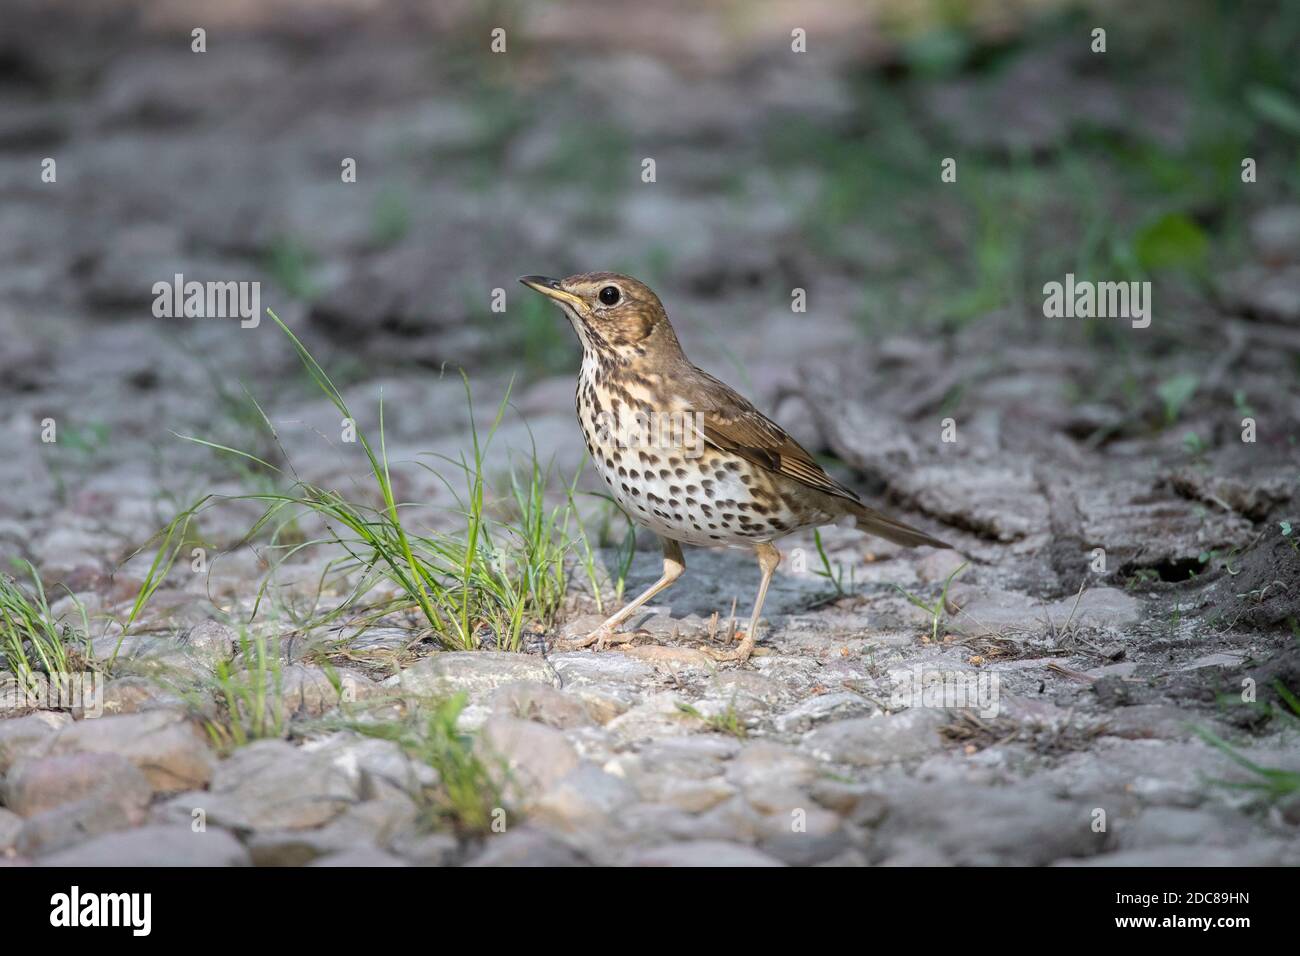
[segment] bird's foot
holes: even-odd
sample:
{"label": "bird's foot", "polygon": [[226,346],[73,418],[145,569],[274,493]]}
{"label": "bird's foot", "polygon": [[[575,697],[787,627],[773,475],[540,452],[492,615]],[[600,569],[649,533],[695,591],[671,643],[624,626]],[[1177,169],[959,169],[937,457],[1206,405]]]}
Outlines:
{"label": "bird's foot", "polygon": [[632,640],[632,635],[619,633],[610,628],[602,627],[583,637],[570,640],[558,640],[553,645],[552,650],[562,652],[583,649],[594,645],[594,650],[598,652],[604,650],[608,645],[627,643]]}
{"label": "bird's foot", "polygon": [[711,648],[705,648],[704,653],[716,662],[731,662],[744,663],[755,653],[755,643],[747,632],[737,632],[735,636],[743,636],[739,646],[733,649],[723,650]]}

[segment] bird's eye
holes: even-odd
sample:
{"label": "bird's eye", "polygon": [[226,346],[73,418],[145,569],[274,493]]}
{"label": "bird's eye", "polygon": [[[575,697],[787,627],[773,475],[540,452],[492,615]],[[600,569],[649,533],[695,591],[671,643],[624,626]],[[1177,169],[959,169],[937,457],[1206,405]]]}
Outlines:
{"label": "bird's eye", "polygon": [[611,285],[600,289],[599,296],[600,301],[607,306],[614,306],[619,300],[620,296],[620,292],[618,288]]}

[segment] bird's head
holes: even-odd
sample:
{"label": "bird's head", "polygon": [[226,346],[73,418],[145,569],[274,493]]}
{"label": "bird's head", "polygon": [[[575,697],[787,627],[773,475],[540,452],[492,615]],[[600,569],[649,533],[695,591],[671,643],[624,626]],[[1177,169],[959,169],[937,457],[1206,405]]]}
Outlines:
{"label": "bird's head", "polygon": [[679,354],[680,348],[661,302],[654,292],[641,282],[626,275],[600,272],[574,275],[561,280],[540,276],[523,276],[520,280],[523,284],[556,302],[568,317],[585,350],[630,361],[668,352]]}

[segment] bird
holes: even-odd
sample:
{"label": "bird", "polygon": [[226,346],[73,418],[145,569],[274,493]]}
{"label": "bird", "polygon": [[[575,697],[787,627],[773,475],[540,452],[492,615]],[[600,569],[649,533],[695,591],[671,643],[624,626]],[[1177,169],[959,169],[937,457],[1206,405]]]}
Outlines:
{"label": "bird", "polygon": [[949,544],[866,505],[853,491],[831,477],[787,432],[731,387],[692,364],[683,350],[661,300],[647,285],[629,275],[596,271],[558,279],[537,275],[520,276],[520,283],[558,304],[578,336],[583,354],[575,395],[576,412],[588,452],[613,498],[632,521],[658,535],[664,555],[661,577],[587,636],[571,641],[565,649],[595,645],[597,650],[620,640],[618,628],[686,571],[682,545],[752,549],[762,575],[749,623],[738,647],[707,653],[716,660],[746,662],[754,652],[761,610],[782,553],[773,542],[789,534],[852,517],[860,530],[902,545],[950,548]]}

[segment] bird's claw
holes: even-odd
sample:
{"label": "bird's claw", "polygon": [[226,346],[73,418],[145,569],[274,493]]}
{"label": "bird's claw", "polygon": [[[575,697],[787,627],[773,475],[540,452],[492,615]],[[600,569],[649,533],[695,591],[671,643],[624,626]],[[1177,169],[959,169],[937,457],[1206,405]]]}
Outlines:
{"label": "bird's claw", "polygon": [[[756,650],[754,641],[750,639],[748,631],[736,630],[729,635],[726,641],[727,649],[704,648],[703,652],[714,661],[721,663],[725,662],[744,663],[750,659],[755,653],[764,653]],[[735,641],[739,641],[739,646],[732,647]]]}
{"label": "bird's claw", "polygon": [[553,649],[557,651],[569,651],[582,649],[594,646],[594,651],[599,652],[604,650],[612,643],[625,643],[631,639],[629,635],[622,635],[609,628],[601,627],[590,633],[584,637],[570,640],[560,640],[555,642]]}

